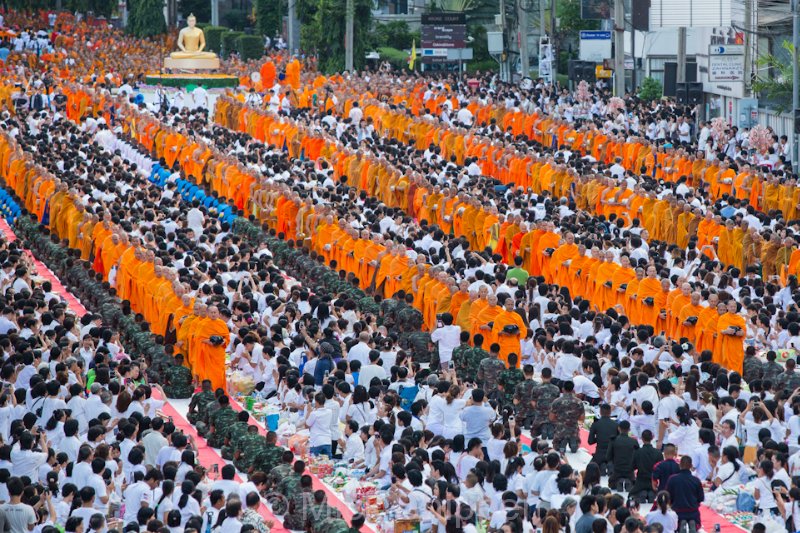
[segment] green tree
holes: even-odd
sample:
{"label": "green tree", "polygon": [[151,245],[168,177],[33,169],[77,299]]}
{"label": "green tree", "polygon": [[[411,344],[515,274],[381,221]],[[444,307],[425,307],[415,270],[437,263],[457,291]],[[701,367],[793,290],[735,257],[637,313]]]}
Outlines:
{"label": "green tree", "polygon": [[753,86],[754,91],[760,93],[762,97],[780,113],[790,110],[792,101],[792,83],[793,75],[792,60],[794,52],[794,45],[786,39],[782,45],[782,52],[780,49],[774,53],[764,55],[757,60],[758,70]]}
{"label": "green tree", "polygon": [[255,25],[257,33],[261,35],[273,36],[280,31],[282,24],[282,17],[287,11],[285,0],[255,0]]}
{"label": "green tree", "polygon": [[663,88],[660,82],[651,77],[647,77],[642,81],[639,96],[641,100],[648,102],[659,99],[663,96]]}
{"label": "green tree", "polygon": [[[345,52],[344,48],[345,32],[345,18],[346,0],[318,0],[314,14],[310,21],[305,23],[301,30],[301,45],[304,49],[317,52],[319,60],[319,68],[324,72],[329,73],[343,71],[345,64]],[[365,54],[369,46],[372,17],[372,0],[353,0],[354,8],[354,67],[358,69],[362,68],[365,62]],[[310,6],[304,6],[307,15],[310,11]]]}
{"label": "green tree", "polygon": [[[557,27],[554,37],[553,47],[554,57],[559,58],[559,71],[563,71],[565,67],[564,62],[577,57],[578,42],[577,38],[581,30],[600,30],[600,21],[596,20],[585,20],[581,18],[581,4],[580,0],[559,0],[557,4],[556,13],[558,21]],[[559,49],[567,49],[567,45],[571,42],[574,44],[572,53],[569,53],[563,56],[558,55]]]}
{"label": "green tree", "polygon": [[211,19],[211,0],[180,0],[179,7],[180,12],[183,17],[187,19],[190,14],[194,14],[198,23],[208,23]]}
{"label": "green tree", "polygon": [[412,47],[412,39],[417,38],[417,44],[419,47],[419,36],[411,32],[408,25],[405,21],[396,21],[384,24],[376,24],[373,34],[375,41],[373,45],[376,48],[385,47],[389,47],[401,50]]}
{"label": "green tree", "polygon": [[166,21],[163,15],[163,0],[128,0],[128,6],[130,10],[127,31],[137,37],[146,37],[164,34],[167,30]]}

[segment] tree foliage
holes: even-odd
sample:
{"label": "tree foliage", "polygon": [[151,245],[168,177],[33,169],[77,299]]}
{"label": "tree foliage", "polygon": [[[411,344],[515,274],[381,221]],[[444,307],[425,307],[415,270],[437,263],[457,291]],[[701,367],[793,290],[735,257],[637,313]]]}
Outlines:
{"label": "tree foliage", "polygon": [[[316,52],[318,56],[320,69],[324,72],[329,73],[343,71],[345,64],[345,22],[346,0],[317,0],[316,9],[311,20],[303,20],[299,9],[297,14],[301,19],[301,46],[308,51]],[[353,0],[354,10],[354,67],[358,69],[362,68],[366,60],[365,55],[369,48],[372,17],[372,0]],[[311,12],[311,5],[305,5],[303,8],[305,17]]]}
{"label": "tree foliage", "polygon": [[783,55],[788,54],[789,60],[780,57],[778,53],[764,55],[757,60],[758,68],[758,73],[753,84],[753,90],[759,93],[780,113],[790,110],[792,101],[792,85],[793,75],[792,60],[794,53],[794,45],[787,40],[782,43]]}
{"label": "tree foliage", "polygon": [[255,26],[258,34],[272,37],[282,28],[282,17],[287,11],[286,2],[283,0],[255,0]]}
{"label": "tree foliage", "polygon": [[408,24],[404,21],[394,21],[384,24],[376,24],[375,28],[372,34],[374,40],[373,47],[377,48],[386,47],[392,48],[400,50],[411,48],[413,39],[417,39],[417,46],[420,45],[418,33],[410,31]]}
{"label": "tree foliage", "polygon": [[211,0],[180,0],[179,5],[179,10],[182,16],[187,19],[190,14],[194,14],[198,22],[211,22]]}
{"label": "tree foliage", "polygon": [[647,77],[642,81],[639,96],[641,100],[648,102],[659,99],[663,96],[663,88],[660,82],[651,77]]}
{"label": "tree foliage", "polygon": [[163,12],[163,0],[128,0],[128,6],[130,11],[129,15],[127,31],[137,37],[147,37],[164,34],[167,30],[167,27]]}

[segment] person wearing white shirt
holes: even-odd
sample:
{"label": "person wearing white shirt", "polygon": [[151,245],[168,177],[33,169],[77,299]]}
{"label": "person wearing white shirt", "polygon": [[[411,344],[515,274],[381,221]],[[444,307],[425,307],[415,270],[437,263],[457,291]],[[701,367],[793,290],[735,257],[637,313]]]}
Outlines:
{"label": "person wearing white shirt", "polygon": [[369,353],[371,349],[369,344],[370,340],[370,335],[366,332],[361,332],[359,335],[359,342],[350,349],[347,355],[347,360],[350,362],[356,360],[360,361],[362,368],[368,364],[369,360]]}
{"label": "person wearing white shirt", "polygon": [[361,436],[359,425],[355,420],[350,420],[345,426],[345,434],[346,440],[343,440],[344,446],[344,451],[342,455],[342,460],[346,463],[355,462],[364,457],[365,446]]}
{"label": "person wearing white shirt", "polygon": [[369,353],[369,364],[361,367],[359,374],[359,383],[369,389],[372,379],[377,378],[382,380],[387,378],[386,370],[382,365],[378,364],[380,360],[380,353],[376,350],[371,350]]}
{"label": "person wearing white shirt", "polygon": [[446,369],[452,359],[453,350],[460,345],[461,327],[453,324],[454,319],[451,313],[444,313],[441,317],[441,325],[431,333],[431,341],[438,344],[441,368]]}
{"label": "person wearing white shirt", "polygon": [[12,448],[10,459],[13,464],[11,474],[12,476],[21,477],[26,476],[30,479],[36,479],[36,473],[39,467],[46,462],[48,455],[48,444],[46,435],[43,433],[39,433],[39,441],[42,452],[37,452],[33,451],[34,439],[34,435],[29,432],[25,432],[20,436],[19,443],[19,449]]}
{"label": "person wearing white shirt", "polygon": [[234,480],[235,474],[235,466],[227,464],[221,468],[221,475],[222,479],[217,480],[212,484],[210,490],[221,490],[223,493],[226,500],[230,494],[234,493],[238,494],[238,490],[240,483]]}
{"label": "person wearing white shirt", "polygon": [[324,455],[331,456],[331,446],[332,440],[331,433],[331,429],[333,413],[325,407],[326,398],[324,394],[320,392],[314,396],[315,405],[313,407],[309,406],[308,412],[305,418],[305,425],[310,430],[309,447],[309,452],[313,455]]}

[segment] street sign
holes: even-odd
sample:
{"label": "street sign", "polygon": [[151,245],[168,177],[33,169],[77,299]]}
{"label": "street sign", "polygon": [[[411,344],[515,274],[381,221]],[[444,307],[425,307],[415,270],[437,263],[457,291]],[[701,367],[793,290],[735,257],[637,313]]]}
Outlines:
{"label": "street sign", "polygon": [[432,25],[423,25],[421,29],[421,43],[424,48],[464,48],[467,34],[466,25],[457,25],[436,24]]}
{"label": "street sign", "polygon": [[740,82],[744,80],[745,73],[744,50],[744,45],[709,45],[708,70],[709,82]]}
{"label": "street sign", "polygon": [[604,68],[603,65],[597,65],[595,68],[595,74],[596,78],[611,78],[613,74],[613,70],[607,69]]}
{"label": "street sign", "polygon": [[744,55],[744,45],[734,45],[715,45],[709,46],[709,55]]}
{"label": "street sign", "polygon": [[458,49],[445,49],[446,55],[449,61],[471,61],[473,58],[473,48],[460,48]]}
{"label": "street sign", "polygon": [[488,52],[491,54],[500,54],[504,51],[503,40],[503,32],[487,32],[487,40]]}
{"label": "street sign", "polygon": [[611,55],[612,45],[612,40],[611,31],[580,31],[580,39],[579,60],[584,61],[599,62]]}
{"label": "street sign", "polygon": [[448,57],[448,49],[440,48],[433,48],[435,49],[427,48],[423,48],[422,51],[422,57]]}
{"label": "street sign", "polygon": [[423,25],[434,24],[447,24],[451,25],[460,24],[466,24],[466,14],[462,11],[457,13],[429,13],[421,15],[421,22]]}

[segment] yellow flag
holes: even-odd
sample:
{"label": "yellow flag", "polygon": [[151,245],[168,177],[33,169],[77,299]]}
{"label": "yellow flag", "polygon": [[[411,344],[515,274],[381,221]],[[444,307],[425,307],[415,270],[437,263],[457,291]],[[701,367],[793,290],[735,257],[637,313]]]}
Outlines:
{"label": "yellow flag", "polygon": [[412,40],[412,47],[411,52],[408,63],[409,65],[409,69],[412,70],[414,69],[414,65],[416,57],[416,51],[415,40],[416,39]]}

